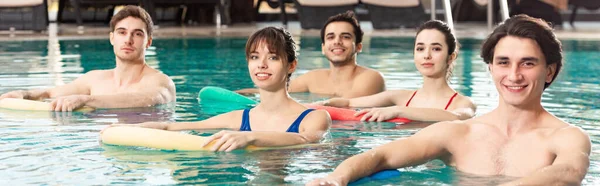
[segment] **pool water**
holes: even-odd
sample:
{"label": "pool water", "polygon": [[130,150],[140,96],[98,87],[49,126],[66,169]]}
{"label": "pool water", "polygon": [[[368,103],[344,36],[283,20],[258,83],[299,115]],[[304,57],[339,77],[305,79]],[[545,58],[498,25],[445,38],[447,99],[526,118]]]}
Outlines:
{"label": "pool water", "polygon": [[[415,123],[404,125],[388,123],[334,122],[333,127],[321,146],[305,148],[247,152],[237,151],[230,153],[216,152],[180,152],[102,145],[98,141],[98,131],[113,123],[137,123],[147,121],[197,121],[223,112],[224,104],[198,105],[197,92],[204,86],[217,86],[233,89],[253,87],[248,75],[244,52],[245,38],[178,38],[154,40],[146,58],[149,65],[162,71],[174,80],[177,90],[177,103],[153,108],[99,110],[89,113],[58,113],[0,110],[0,183],[15,185],[31,184],[54,185],[161,184],[245,184],[298,185],[328,174],[342,161],[351,156],[396,139],[412,135],[428,123]],[[108,39],[97,40],[23,41],[0,42],[0,93],[21,89],[50,87],[70,82],[84,73],[96,69],[114,68],[114,55]],[[553,85],[545,91],[542,102],[546,109],[563,120],[585,129],[592,139],[591,165],[583,185],[600,185],[600,127],[600,72],[600,41],[565,40],[564,45],[566,61],[563,70]],[[414,65],[412,54],[413,40],[409,38],[365,37],[363,50],[358,56],[359,64],[380,70],[385,76],[387,89],[415,89],[421,86],[421,78]],[[451,86],[463,94],[471,97],[478,106],[477,114],[487,113],[497,105],[497,93],[485,65],[479,56],[480,40],[461,40],[462,48],[454,70]],[[515,179],[502,176],[479,176],[462,173],[435,160],[424,165],[402,169],[402,177],[368,183],[364,185],[492,185]],[[300,52],[298,68],[294,76],[318,68],[328,68],[328,62],[321,54],[319,37],[297,37]],[[300,93],[291,95],[303,103],[326,99],[319,95]],[[217,130],[194,132],[199,135],[210,135]]]}

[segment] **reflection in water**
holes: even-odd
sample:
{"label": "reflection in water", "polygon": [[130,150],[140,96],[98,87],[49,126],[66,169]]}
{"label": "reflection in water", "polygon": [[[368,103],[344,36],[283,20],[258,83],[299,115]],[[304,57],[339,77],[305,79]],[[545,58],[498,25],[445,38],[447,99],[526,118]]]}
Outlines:
{"label": "reflection in water", "polygon": [[[28,184],[75,185],[83,183],[148,185],[153,184],[234,184],[297,185],[327,174],[346,158],[394,140],[410,136],[431,123],[413,123],[402,125],[391,123],[359,122],[335,122],[323,143],[332,144],[301,149],[285,149],[253,152],[239,151],[231,153],[162,151],[150,149],[99,145],[98,132],[111,123],[138,123],[148,121],[196,121],[232,110],[246,108],[223,103],[197,102],[198,91],[205,86],[218,86],[229,89],[252,87],[244,54],[245,38],[217,38],[197,39],[183,38],[179,39],[155,39],[147,57],[149,65],[156,67],[174,80],[177,90],[177,103],[159,107],[127,109],[102,109],[87,113],[31,112],[0,109],[0,180],[10,180],[10,184],[23,185]],[[69,82],[88,71],[114,68],[114,55],[108,40],[61,40],[0,42],[0,85],[0,93],[24,88],[48,88],[64,82]],[[600,121],[600,73],[600,56],[596,55],[600,45],[597,41],[564,41],[565,66],[555,83],[545,91],[542,102],[549,111],[562,119],[586,130],[590,135],[594,149],[600,149],[600,130],[597,125]],[[385,77],[387,89],[415,89],[420,87],[422,80],[414,65],[412,54],[414,38],[389,38],[365,37],[366,47],[358,56],[358,63],[381,71]],[[485,65],[479,56],[480,40],[461,40],[462,46],[450,85],[463,94],[470,96],[478,106],[478,116],[496,107],[498,95]],[[487,177],[465,174],[444,165],[439,160],[425,165],[403,169],[399,178],[367,183],[371,185],[494,185],[514,178],[498,176]],[[320,38],[301,37],[299,62],[294,77],[316,68],[326,68],[330,65],[322,54]],[[583,185],[598,185],[600,172],[600,152],[593,149],[589,172],[584,181]],[[304,104],[325,99],[327,96],[293,92],[291,96]],[[209,135],[219,130],[192,132],[197,135]]]}

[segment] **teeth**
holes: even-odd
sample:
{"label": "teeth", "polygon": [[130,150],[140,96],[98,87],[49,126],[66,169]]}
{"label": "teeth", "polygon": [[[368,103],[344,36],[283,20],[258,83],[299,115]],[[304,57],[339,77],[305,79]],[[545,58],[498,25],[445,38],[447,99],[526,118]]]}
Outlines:
{"label": "teeth", "polygon": [[343,49],[334,49],[333,52],[343,52]]}
{"label": "teeth", "polygon": [[507,86],[507,88],[515,90],[523,89],[525,86]]}
{"label": "teeth", "polygon": [[256,75],[260,77],[266,77],[270,75],[268,74],[260,73]]}

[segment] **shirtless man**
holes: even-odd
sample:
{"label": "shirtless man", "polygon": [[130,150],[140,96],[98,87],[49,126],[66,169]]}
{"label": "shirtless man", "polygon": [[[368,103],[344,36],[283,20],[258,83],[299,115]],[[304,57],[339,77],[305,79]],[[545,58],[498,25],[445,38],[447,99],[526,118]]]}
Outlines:
{"label": "shirtless man", "polygon": [[152,68],[145,63],[145,57],[146,49],[152,44],[152,20],[146,11],[136,6],[128,6],[112,17],[110,24],[110,39],[116,58],[116,68],[109,70],[95,70],[87,73],[68,84],[44,90],[24,90],[12,91],[1,95],[0,99],[7,98],[15,98],[35,100],[50,98],[56,98],[51,102],[52,110],[57,111],[70,111],[85,106],[96,108],[113,108],[146,107],[175,101],[175,87],[173,81],[167,76],[159,71]]}
{"label": "shirtless man", "polygon": [[325,178],[315,180],[307,185],[345,185],[352,181],[384,169],[392,169],[417,165],[433,159],[439,159],[463,172],[482,175],[506,175],[520,178],[504,185],[579,185],[585,176],[589,166],[590,140],[587,134],[579,128],[562,121],[546,111],[541,104],[542,93],[553,81],[561,69],[562,63],[561,45],[548,25],[540,19],[519,15],[509,19],[495,29],[482,46],[481,56],[487,64],[500,96],[498,107],[490,112],[479,117],[463,121],[441,122],[427,127],[410,137],[392,142],[352,157],[341,163],[334,171]]}
{"label": "shirtless man", "polygon": [[[351,98],[372,95],[384,91],[385,87],[383,76],[377,71],[358,65],[356,59],[357,53],[362,50],[362,41],[363,33],[353,12],[349,11],[348,12],[336,15],[329,18],[321,31],[322,48],[322,52],[330,62],[330,69],[319,69],[310,71],[290,81],[288,92],[308,92],[318,94],[329,95],[335,97]],[[235,91],[239,93],[257,93],[257,89],[244,89]]]}

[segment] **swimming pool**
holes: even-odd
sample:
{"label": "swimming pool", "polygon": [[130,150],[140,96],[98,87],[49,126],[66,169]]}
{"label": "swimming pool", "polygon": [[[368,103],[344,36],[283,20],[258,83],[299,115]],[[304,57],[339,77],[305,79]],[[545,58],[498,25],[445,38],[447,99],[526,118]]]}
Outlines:
{"label": "swimming pool", "polygon": [[[325,141],[326,145],[301,149],[224,153],[202,152],[174,152],[99,145],[98,132],[111,123],[136,123],[146,121],[194,121],[206,118],[221,112],[219,106],[199,105],[196,98],[198,90],[209,85],[233,89],[251,87],[252,83],[248,76],[244,53],[245,38],[155,39],[147,57],[148,64],[162,71],[173,79],[177,88],[177,104],[154,108],[100,110],[85,114],[77,113],[73,114],[0,110],[0,183],[15,185],[30,184],[64,185],[151,184],[242,184],[297,185],[328,174],[345,158],[401,137],[406,137],[416,132],[423,124],[413,124],[400,126],[390,123],[335,122],[331,134]],[[25,41],[0,42],[0,93],[25,88],[44,88],[69,82],[90,70],[114,68],[114,56],[108,39],[97,40]],[[543,104],[549,111],[560,118],[585,129],[590,135],[593,142],[590,168],[583,185],[600,185],[600,153],[597,149],[600,145],[600,89],[600,41],[563,40],[566,63],[556,82],[544,92]],[[413,64],[412,52],[413,40],[409,38],[365,37],[363,51],[357,56],[360,64],[380,70],[385,76],[387,89],[417,89],[421,84],[420,76]],[[461,40],[462,48],[455,68],[451,86],[474,100],[478,105],[477,114],[485,113],[497,105],[497,95],[486,66],[478,56],[480,40]],[[401,177],[368,184],[374,185],[389,184],[414,185],[490,185],[513,179],[506,177],[483,177],[458,172],[436,161],[425,165],[404,169]],[[328,67],[328,61],[321,55],[319,38],[312,37],[297,38],[300,48],[299,65],[295,75],[304,73],[311,69]],[[324,98],[318,95],[302,93],[291,95],[302,102],[310,102]],[[216,131],[206,131],[203,135],[207,135]]]}

